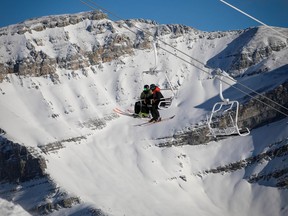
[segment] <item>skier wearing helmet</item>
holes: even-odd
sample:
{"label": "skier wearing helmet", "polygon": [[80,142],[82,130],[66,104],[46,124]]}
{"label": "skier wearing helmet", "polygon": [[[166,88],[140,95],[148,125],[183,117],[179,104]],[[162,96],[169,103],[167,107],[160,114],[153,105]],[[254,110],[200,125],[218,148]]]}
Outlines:
{"label": "skier wearing helmet", "polygon": [[154,84],[151,84],[150,87],[151,91],[152,89],[152,94],[150,99],[151,103],[150,111],[152,116],[152,119],[148,122],[154,122],[161,121],[160,113],[159,113],[158,109],[158,105],[160,102],[161,98],[164,98],[161,92],[160,93],[160,88]]}
{"label": "skier wearing helmet", "polygon": [[136,102],[134,106],[134,112],[136,117],[140,117],[142,118],[149,117],[149,110],[148,106],[149,100],[147,99],[151,98],[152,94],[152,92],[149,88],[149,85],[144,85],[144,88],[140,96],[140,98],[141,100]]}

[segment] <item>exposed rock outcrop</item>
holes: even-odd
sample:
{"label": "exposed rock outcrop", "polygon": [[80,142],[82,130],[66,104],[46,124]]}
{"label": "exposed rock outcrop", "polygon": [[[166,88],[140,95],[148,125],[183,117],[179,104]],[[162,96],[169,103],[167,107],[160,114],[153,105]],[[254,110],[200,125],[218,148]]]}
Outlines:
{"label": "exposed rock outcrop", "polygon": [[256,64],[273,54],[273,51],[278,52],[287,47],[287,44],[282,40],[280,40],[276,38],[269,38],[268,43],[267,45],[264,45],[257,48],[247,48],[243,49],[240,53],[235,56],[231,70],[236,71],[234,70],[238,71],[247,68]]}
{"label": "exposed rock outcrop", "polygon": [[13,142],[5,138],[0,137],[0,182],[9,182],[14,183],[28,181],[36,178],[40,178],[45,176],[46,163],[44,159],[40,157],[36,157],[32,155],[26,147],[19,144]]}
{"label": "exposed rock outcrop", "polygon": [[[91,35],[104,34],[107,30],[112,33],[105,36],[103,45],[99,43],[96,38],[91,50],[79,45],[70,40],[69,32],[64,31],[65,26],[77,24],[86,20],[104,20],[108,16],[98,11],[71,15],[55,16],[40,18],[35,20],[27,21],[21,24],[1,29],[2,35],[4,37],[11,33],[13,39],[19,38],[26,43],[25,47],[18,45],[14,45],[4,42],[3,46],[7,52],[7,60],[0,62],[0,82],[4,79],[7,74],[14,74],[22,76],[44,76],[52,79],[57,80],[57,76],[55,73],[57,68],[62,68],[75,71],[93,65],[103,62],[109,62],[125,54],[133,55],[133,48],[138,47],[134,45],[133,39],[127,36],[116,32],[111,21],[106,20],[98,24],[92,22],[86,27],[86,31]],[[58,52],[60,41],[66,44],[67,50],[62,47],[63,51],[59,51],[60,55],[52,56],[41,47],[48,46],[55,50],[52,52]],[[30,38],[22,34],[27,34],[32,35],[34,31],[46,32],[49,37],[49,41],[43,38],[34,37]],[[48,30],[55,28],[62,29],[60,35],[50,34]],[[21,50],[22,54],[15,58],[11,55],[17,49]],[[146,40],[143,47],[146,47]],[[67,54],[61,55],[63,52]]]}
{"label": "exposed rock outcrop", "polygon": [[[12,35],[17,34],[24,34],[27,32],[37,31],[38,32],[42,31],[48,28],[54,28],[59,27],[57,28],[65,27],[69,25],[74,25],[85,20],[100,20],[108,18],[109,17],[105,14],[99,11],[92,11],[90,12],[85,12],[76,14],[72,14],[53,16],[49,16],[43,17],[36,19],[31,19],[21,23],[17,25],[14,25],[11,33]],[[0,36],[4,35],[9,33],[6,31],[6,28],[2,28],[0,32]]]}
{"label": "exposed rock outcrop", "polygon": [[[250,75],[265,72],[269,70],[269,69],[266,63],[268,59],[275,61],[277,61],[273,56],[275,54],[287,49],[288,43],[287,38],[281,36],[287,34],[287,29],[274,29],[280,32],[280,34],[271,34],[271,29],[267,27],[261,26],[257,28],[249,28],[244,30],[240,30],[235,33],[233,37],[237,35],[227,46],[226,48],[216,55],[207,61],[207,65],[213,68],[220,68],[224,70],[234,77],[245,75]],[[225,37],[225,33],[229,38],[229,32],[223,32],[219,34],[217,38]],[[208,38],[214,39],[218,35],[214,33]]]}

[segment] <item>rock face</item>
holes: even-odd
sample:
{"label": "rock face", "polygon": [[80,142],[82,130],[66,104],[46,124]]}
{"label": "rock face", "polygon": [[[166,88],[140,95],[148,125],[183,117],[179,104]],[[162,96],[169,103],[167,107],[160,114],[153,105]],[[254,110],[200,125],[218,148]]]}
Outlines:
{"label": "rock face", "polygon": [[236,71],[242,70],[250,67],[254,65],[255,65],[273,54],[273,51],[278,52],[282,50],[287,47],[287,42],[276,37],[272,37],[268,38],[267,44],[262,44],[258,47],[245,47],[241,52],[236,55],[235,54],[235,59],[231,68],[231,70]]}
{"label": "rock face", "polygon": [[[85,20],[99,20],[106,19],[107,15],[99,11],[94,11],[86,13],[85,12],[77,14],[62,15],[54,16],[48,16],[36,19],[31,19],[14,26],[11,33],[12,35],[17,34],[22,35],[20,34],[25,34],[26,32],[30,32],[34,31],[39,32],[49,28],[60,28],[65,27],[69,25],[74,25]],[[1,36],[7,34],[9,33],[5,32],[5,28],[3,28],[1,32]]]}
{"label": "rock face", "polygon": [[[46,17],[35,20],[27,21],[19,25],[13,26],[13,28],[4,28],[0,29],[0,34],[2,38],[6,38],[11,37],[15,40],[21,40],[20,44],[7,42],[3,40],[4,46],[6,50],[8,58],[0,59],[0,82],[4,79],[7,74],[12,73],[25,76],[45,76],[52,79],[57,79],[57,75],[55,74],[56,68],[64,68],[70,70],[76,70],[103,62],[111,61],[125,54],[133,55],[133,44],[130,38],[126,36],[115,32],[114,28],[110,21],[106,20],[107,16],[98,11],[87,13],[82,13],[73,15]],[[101,44],[97,40],[92,44],[91,50],[77,44],[70,40],[69,32],[65,31],[64,27],[71,25],[76,25],[88,21],[92,22],[86,26],[86,30],[90,35],[102,34],[108,31],[112,32],[104,39],[105,43]],[[60,50],[59,52],[65,52],[65,55],[57,55],[54,57],[42,50],[42,47],[49,46],[56,50],[63,44],[65,50]],[[61,28],[63,35],[55,36],[49,33],[54,28]],[[41,37],[38,38],[31,35],[35,32],[47,34],[49,35],[47,41]],[[23,53],[15,59],[11,56],[20,50]],[[96,20],[103,20],[103,23],[92,23]]]}
{"label": "rock face", "polygon": [[[238,36],[224,49],[214,57],[208,60],[207,64],[213,68],[217,68],[218,67],[226,71],[230,74],[235,77],[244,75],[250,75],[269,71],[264,62],[271,58],[274,62],[273,53],[282,51],[287,48],[288,42],[286,38],[279,34],[275,33],[269,34],[272,30],[268,28],[262,27],[256,28],[252,28],[246,29],[242,31],[238,31]],[[284,30],[280,29],[274,29],[284,35],[288,33]],[[223,61],[225,61],[225,64],[218,64]],[[263,35],[267,35],[264,39]]]}
{"label": "rock face", "polygon": [[37,178],[41,178],[45,176],[46,163],[44,159],[40,157],[36,157],[31,154],[26,147],[8,140],[0,137],[0,182],[9,182],[14,183],[28,181]]}
{"label": "rock face", "polygon": [[[284,115],[276,111],[274,107],[282,112],[287,114],[287,110],[282,107],[288,107],[288,83],[287,81],[273,90],[265,94],[266,98],[259,96],[255,97],[242,107],[239,112],[240,117],[239,119],[241,128],[245,125],[250,128],[255,128],[267,124],[285,117]],[[270,105],[270,107],[261,105],[258,100],[262,101]],[[281,107],[271,103],[268,99],[276,102],[283,106]]]}

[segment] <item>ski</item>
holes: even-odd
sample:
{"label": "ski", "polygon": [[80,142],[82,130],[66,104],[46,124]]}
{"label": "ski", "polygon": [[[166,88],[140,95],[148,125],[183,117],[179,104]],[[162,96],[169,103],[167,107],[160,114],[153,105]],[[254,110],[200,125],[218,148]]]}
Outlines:
{"label": "ski", "polygon": [[133,126],[146,126],[159,123],[173,119],[175,116],[174,114],[173,116],[172,116],[165,118],[161,119],[161,121],[151,122],[148,121],[148,122],[143,123],[135,125]]}
{"label": "ski", "polygon": [[118,108],[114,108],[113,111],[117,113],[118,114],[119,114],[132,117],[137,117],[137,115],[136,114],[124,111]]}
{"label": "ski", "polygon": [[118,108],[115,108],[112,110],[118,114],[127,116],[135,118],[146,119],[146,117],[142,117],[137,114],[136,114],[133,112],[129,110],[125,111],[122,110]]}

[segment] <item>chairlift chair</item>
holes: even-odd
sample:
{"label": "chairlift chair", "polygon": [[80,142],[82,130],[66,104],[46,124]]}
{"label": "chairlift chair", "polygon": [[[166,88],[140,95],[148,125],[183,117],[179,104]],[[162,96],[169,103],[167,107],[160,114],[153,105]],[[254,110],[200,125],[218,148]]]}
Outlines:
{"label": "chairlift chair", "polygon": [[[209,131],[210,132],[206,135],[208,136],[212,136],[216,138],[218,136],[227,136],[237,134],[241,136],[246,136],[250,134],[250,132],[248,128],[247,127],[245,132],[243,132],[238,126],[238,118],[239,106],[239,102],[235,100],[231,101],[227,98],[223,97],[222,87],[222,83],[223,75],[227,77],[230,76],[226,73],[221,73],[219,78],[220,84],[220,91],[219,95],[222,101],[220,102],[216,102],[213,107],[212,110],[211,114],[209,118],[207,116],[207,120]],[[234,78],[228,77],[232,80]],[[223,124],[225,125],[221,125],[221,123]]]}

